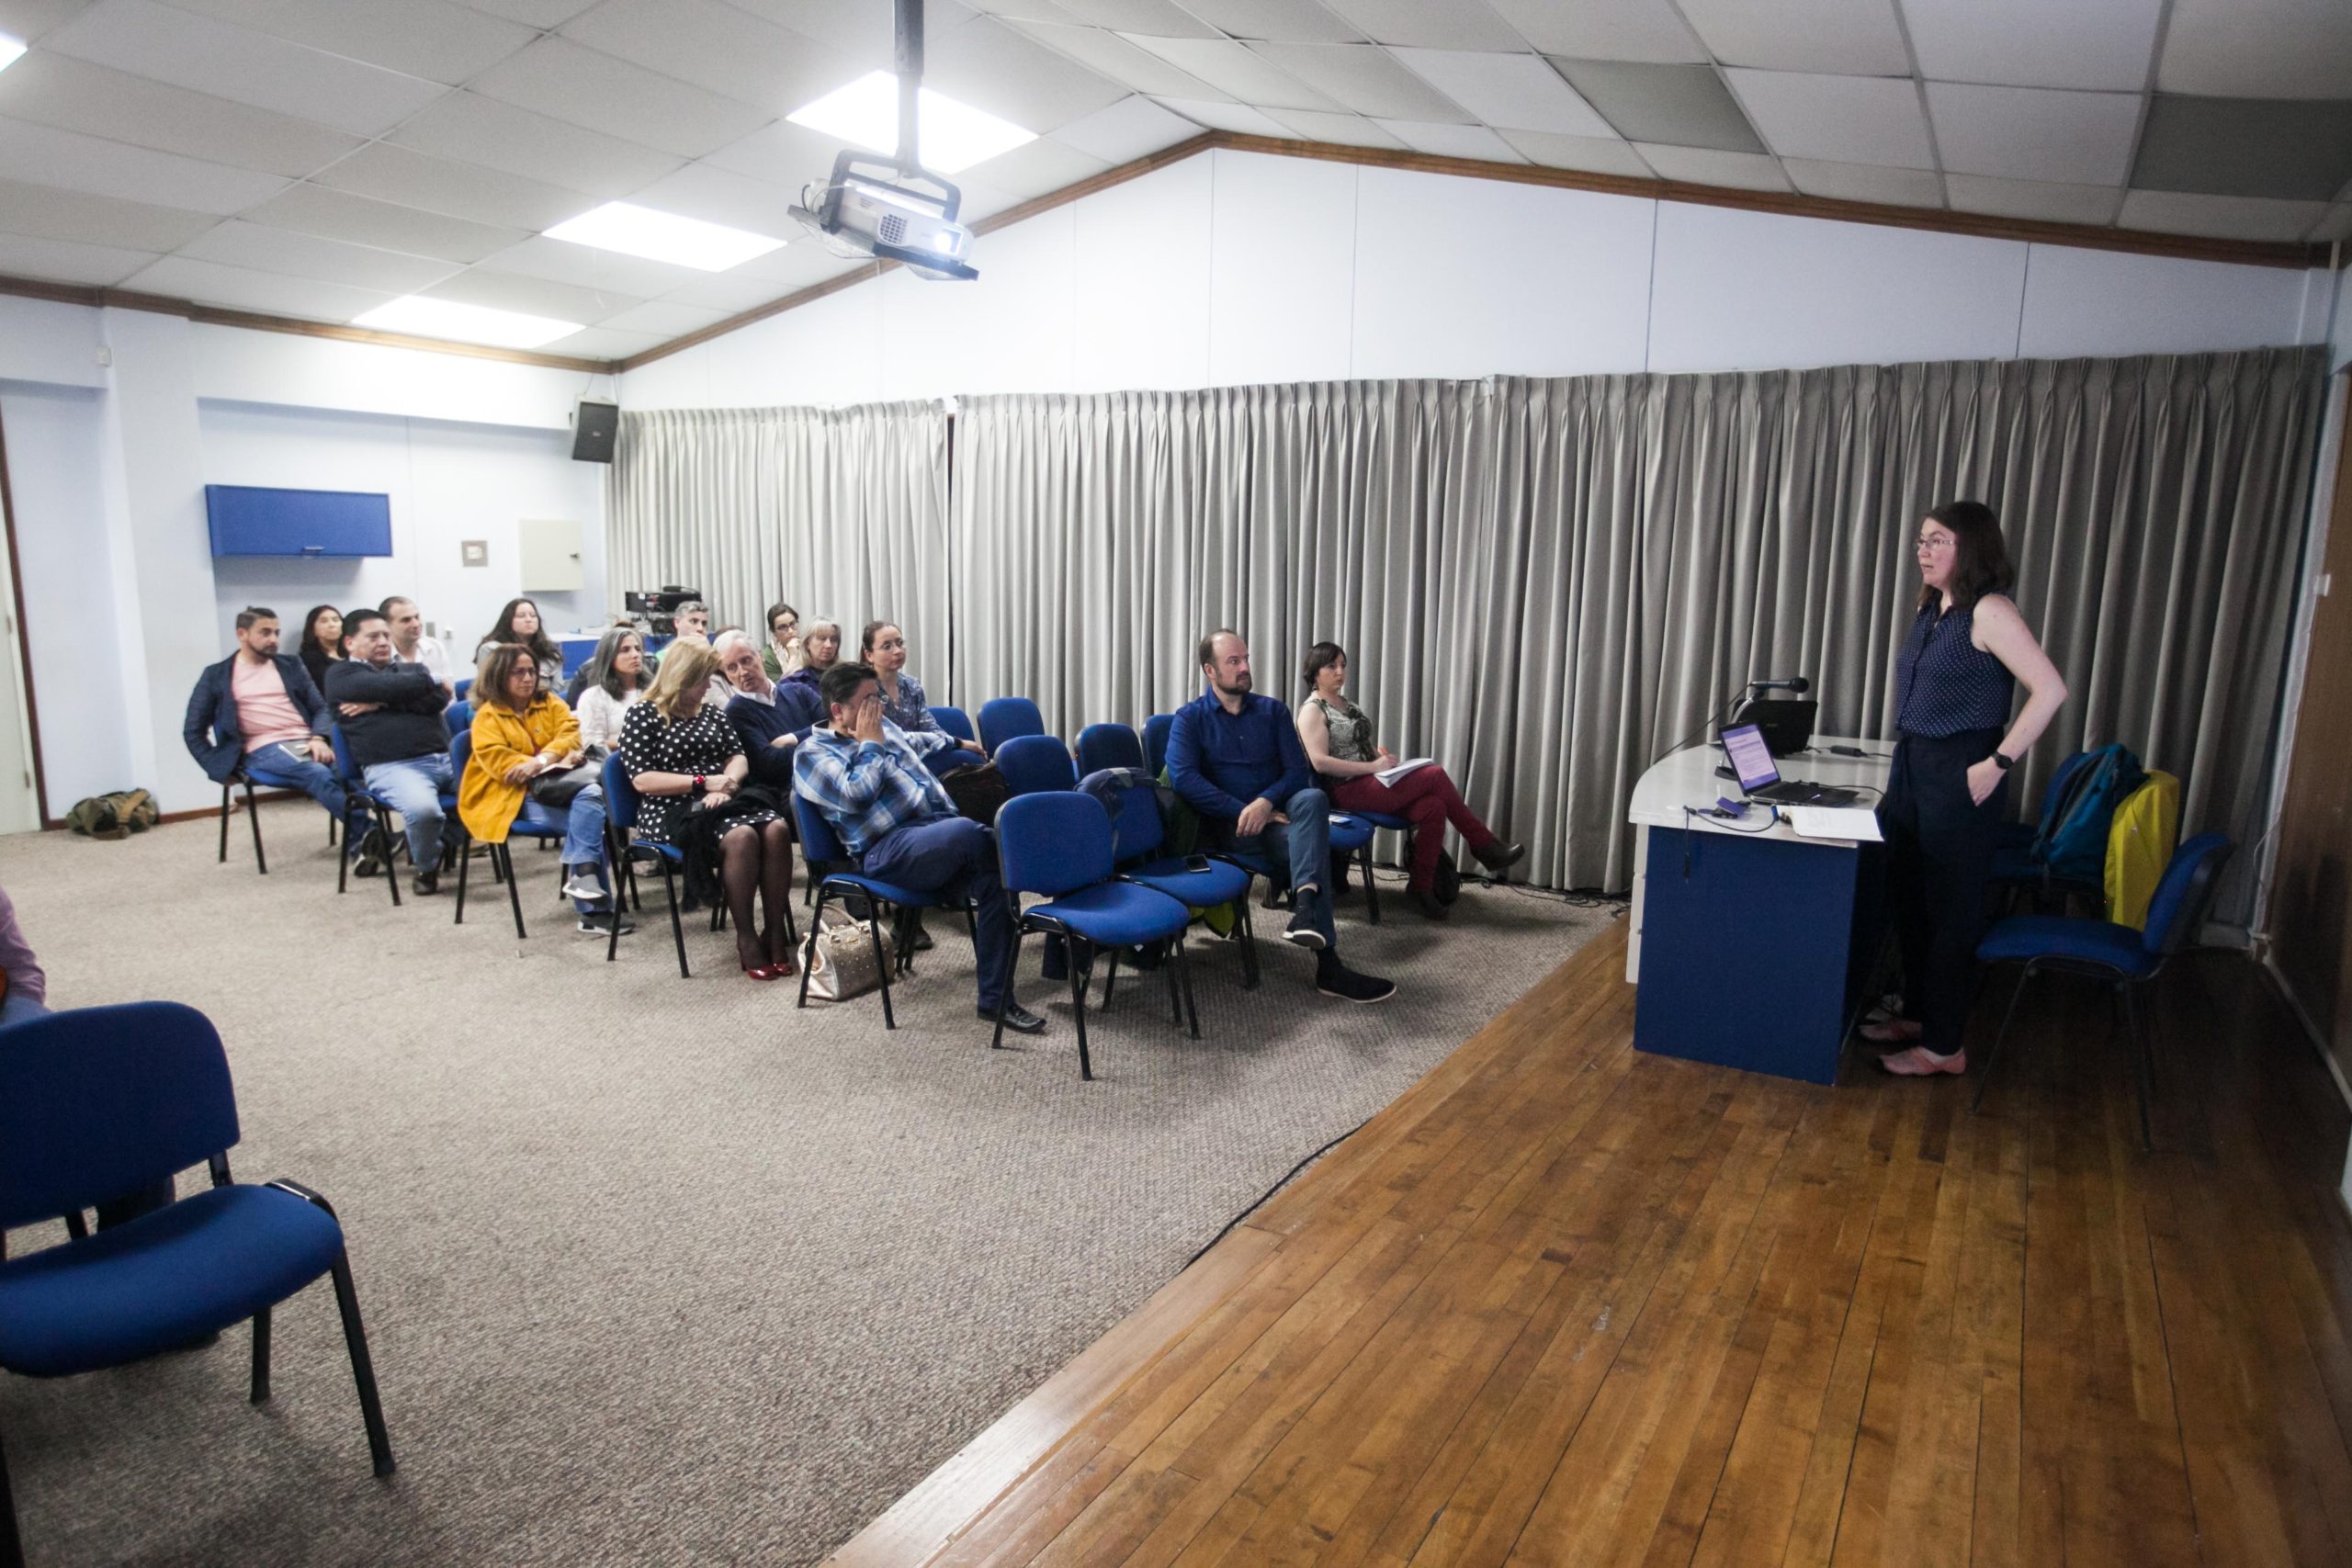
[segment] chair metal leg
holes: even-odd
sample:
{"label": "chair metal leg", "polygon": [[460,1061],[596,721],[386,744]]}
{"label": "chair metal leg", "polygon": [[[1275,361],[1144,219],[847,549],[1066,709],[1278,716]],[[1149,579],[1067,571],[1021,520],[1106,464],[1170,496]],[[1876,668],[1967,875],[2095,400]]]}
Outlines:
{"label": "chair metal leg", "polygon": [[252,1360],[249,1402],[257,1405],[266,1403],[270,1397],[271,1331],[271,1311],[265,1306],[252,1318]]}
{"label": "chair metal leg", "polygon": [[655,858],[662,875],[682,978],[690,977],[686,952],[684,942],[682,922],[675,885],[667,859],[657,852]]}
{"label": "chair metal leg", "polygon": [[1250,912],[1250,901],[1246,895],[1237,905],[1239,918],[1239,937],[1244,972],[1244,989],[1255,990],[1261,985],[1261,976],[1255,942],[1253,923]]}
{"label": "chair metal leg", "polygon": [[0,1447],[0,1568],[25,1568],[25,1560],[17,1527],[4,1447]]}
{"label": "chair metal leg", "polygon": [[327,818],[327,841],[330,848],[335,847],[338,839],[335,818],[331,813]]}
{"label": "chair metal leg", "polygon": [[1077,1041],[1083,1081],[1091,1081],[1091,1059],[1085,1022],[1085,1003],[1090,965],[1080,966],[1073,953],[1071,966],[1072,997],[1075,1012]]}
{"label": "chair metal leg", "polygon": [[1180,936],[1171,955],[1181,982],[1185,1010],[1189,1020],[1190,1036],[1196,1041],[1200,1038],[1200,1028],[1191,974],[1191,958],[1183,938]]}
{"label": "chair metal leg", "polygon": [[232,792],[235,780],[233,773],[231,778],[222,783],[220,813],[219,852],[216,863],[225,863]]}
{"label": "chair metal leg", "polygon": [[77,1208],[67,1212],[63,1218],[70,1239],[75,1241],[86,1240],[89,1232],[82,1211]]}
{"label": "chair metal leg", "polygon": [[377,1385],[346,1253],[338,1253],[332,1269],[334,1285],[372,1457],[374,1473],[379,1477],[390,1475],[396,1468],[381,1411]]}
{"label": "chair metal leg", "polygon": [[995,1014],[991,1049],[1001,1048],[1005,1010],[1012,999],[1013,981],[1017,973],[1019,951],[1025,930],[1016,922],[1013,932],[1013,940],[1008,953],[1000,993],[1000,1003]]}
{"label": "chair metal leg", "polygon": [[2150,1103],[2153,1096],[2152,1058],[2145,1029],[2145,1011],[2136,988],[2129,982],[2120,982],[2117,987],[2129,1022],[2134,1048],[2136,1085],[2143,1152],[2153,1153]]}
{"label": "chair metal leg", "polygon": [[1362,875],[1364,883],[1368,922],[1377,926],[1382,919],[1378,890],[1374,869],[1373,848],[1374,840],[1368,840],[1360,851]]}
{"label": "chair metal leg", "polygon": [[458,856],[458,875],[455,911],[453,924],[462,925],[468,891],[468,875],[472,856],[469,852]]}
{"label": "chair metal leg", "polygon": [[895,1020],[890,989],[890,967],[892,961],[887,953],[880,927],[880,902],[868,897],[869,916],[867,925],[878,969],[887,1029],[895,1029]]}
{"label": "chair metal leg", "polygon": [[520,900],[518,874],[513,863],[511,840],[503,844],[492,844],[491,853],[494,863],[503,863],[518,941],[527,939]]}
{"label": "chair metal leg", "polygon": [[815,891],[810,929],[805,940],[800,942],[800,973],[797,1007],[806,1009],[816,947],[816,939],[821,928],[821,915],[828,895],[820,888]]}
{"label": "chair metal leg", "polygon": [[1107,950],[1105,970],[1104,987],[1099,1010],[1106,1012],[1111,1003],[1119,955],[1119,949]]}
{"label": "chair metal leg", "polygon": [[2012,994],[1991,1047],[1987,1052],[1978,1088],[1971,1104],[1971,1114],[1979,1112],[2005,1038],[2019,1000],[2035,972],[2035,965],[2030,961],[2025,967]]}
{"label": "chair metal leg", "polygon": [[243,779],[243,789],[246,809],[256,859],[257,874],[266,875],[267,871],[252,780],[248,777]]}
{"label": "chair metal leg", "polygon": [[1174,953],[1172,948],[1162,953],[1162,967],[1169,993],[1171,1010],[1171,1021],[1181,1024],[1182,1021],[1182,1002],[1177,980]]}
{"label": "chair metal leg", "polygon": [[379,826],[382,831],[387,848],[384,859],[383,874],[395,909],[401,906],[398,874],[392,861],[395,845],[404,842],[404,838],[396,841],[392,836],[391,815],[389,807],[379,807],[376,813]]}

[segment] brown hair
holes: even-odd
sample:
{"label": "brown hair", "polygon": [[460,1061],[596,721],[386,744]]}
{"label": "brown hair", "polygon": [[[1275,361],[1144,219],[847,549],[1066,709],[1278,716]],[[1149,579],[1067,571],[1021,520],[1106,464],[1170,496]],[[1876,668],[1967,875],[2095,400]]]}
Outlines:
{"label": "brown hair", "polygon": [[503,642],[491,645],[480,657],[473,693],[482,704],[493,702],[514,708],[507,683],[517,665],[528,665],[537,678],[537,661],[529,649],[516,643]]}
{"label": "brown hair", "polygon": [[898,623],[883,620],[876,620],[865,623],[861,635],[861,654],[870,656],[879,633],[882,629],[898,627]]}
{"label": "brown hair", "polygon": [[[1962,499],[1929,511],[1925,520],[1940,525],[1954,536],[1954,558],[1947,587],[1956,606],[1971,607],[1986,593],[2008,594],[2015,585],[2016,572],[2007,551],[1997,515],[1984,503]],[[1918,603],[1923,609],[1939,601],[1939,591],[1923,585]]]}
{"label": "brown hair", "polygon": [[1320,641],[1310,646],[1303,660],[1302,671],[1305,683],[1311,692],[1316,688],[1320,671],[1345,660],[1344,652],[1335,642]]}
{"label": "brown hair", "polygon": [[654,681],[644,699],[661,712],[665,719],[676,720],[678,700],[686,690],[704,691],[718,665],[718,655],[708,644],[678,641],[673,644],[662,655]]}

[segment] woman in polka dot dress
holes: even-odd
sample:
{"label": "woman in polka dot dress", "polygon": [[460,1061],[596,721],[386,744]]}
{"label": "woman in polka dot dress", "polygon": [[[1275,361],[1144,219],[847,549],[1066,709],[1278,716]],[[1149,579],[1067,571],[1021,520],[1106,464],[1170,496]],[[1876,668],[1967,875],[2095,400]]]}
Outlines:
{"label": "woman in polka dot dress", "polygon": [[[1978,978],[1974,952],[1983,931],[1992,852],[2005,814],[2007,773],[2043,732],[2067,695],[2064,683],[2007,595],[2016,579],[1995,513],[1980,502],[1960,500],[1927,513],[1915,544],[1922,583],[1915,622],[1895,665],[1897,743],[1880,818],[1888,851],[1891,897],[1903,958],[1904,1015],[1863,1032],[1891,1048],[1882,1063],[1890,1073],[1910,1077],[1966,1071],[1962,1035]],[[2029,698],[2012,724],[2007,717],[2016,683],[2024,684]]]}

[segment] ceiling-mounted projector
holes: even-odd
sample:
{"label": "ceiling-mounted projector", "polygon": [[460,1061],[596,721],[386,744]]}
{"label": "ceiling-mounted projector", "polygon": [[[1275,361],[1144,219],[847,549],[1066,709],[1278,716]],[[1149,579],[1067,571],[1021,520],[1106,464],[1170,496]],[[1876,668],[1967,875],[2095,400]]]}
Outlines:
{"label": "ceiling-mounted projector", "polygon": [[808,186],[790,215],[820,236],[837,255],[875,257],[900,262],[922,277],[939,280],[975,280],[978,275],[967,262],[972,242],[971,231],[956,220],[961,194],[956,186],[922,167],[919,153],[918,99],[923,62],[923,0],[894,0],[895,62],[898,83],[898,148],[894,157],[844,151],[837,156],[830,181]]}
{"label": "ceiling-mounted projector", "polygon": [[837,157],[830,181],[809,185],[790,215],[819,235],[834,254],[865,256],[899,261],[923,277],[940,280],[972,280],[979,275],[966,261],[973,241],[970,230],[956,220],[961,195],[951,183],[901,161],[844,151]]}

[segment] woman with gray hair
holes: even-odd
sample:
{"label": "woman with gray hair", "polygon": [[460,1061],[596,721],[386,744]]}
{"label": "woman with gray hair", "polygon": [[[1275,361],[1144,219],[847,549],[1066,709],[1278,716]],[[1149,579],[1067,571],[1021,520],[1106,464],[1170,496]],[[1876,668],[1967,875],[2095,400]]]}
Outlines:
{"label": "woman with gray hair", "polygon": [[819,617],[804,623],[801,635],[802,666],[785,678],[781,684],[799,684],[815,691],[823,673],[840,660],[842,631],[839,622]]}
{"label": "woman with gray hair", "polygon": [[637,701],[652,683],[653,674],[647,667],[641,635],[633,628],[617,626],[605,630],[582,673],[582,682],[575,705],[583,746],[601,757],[618,746],[627,706]]}

